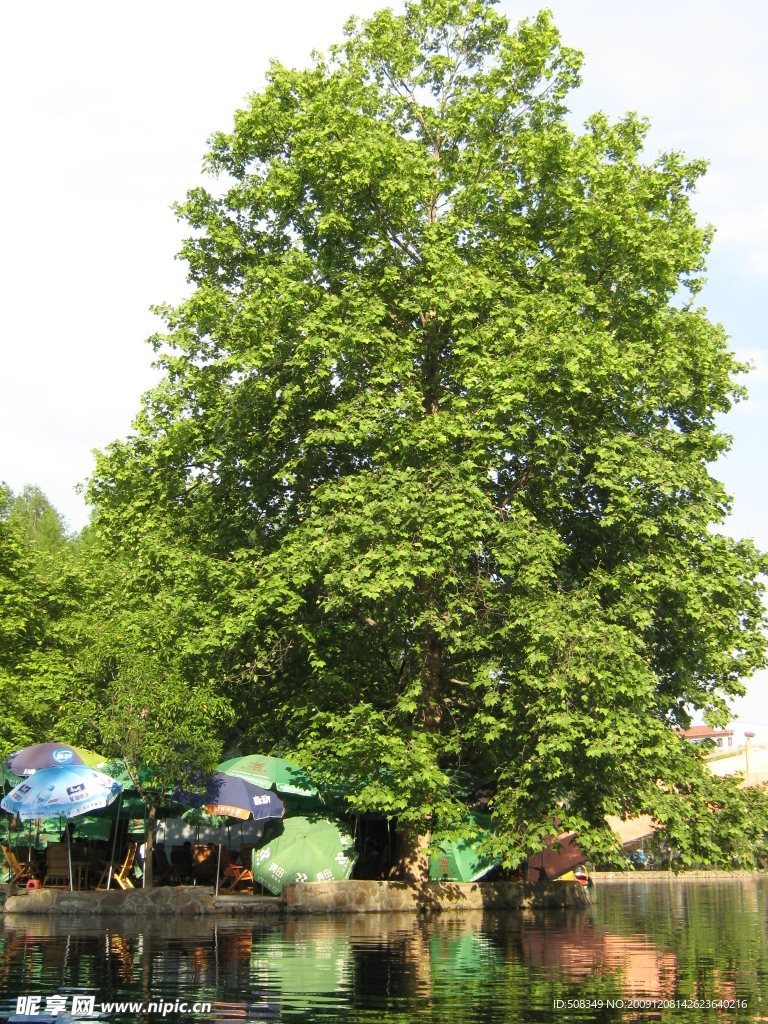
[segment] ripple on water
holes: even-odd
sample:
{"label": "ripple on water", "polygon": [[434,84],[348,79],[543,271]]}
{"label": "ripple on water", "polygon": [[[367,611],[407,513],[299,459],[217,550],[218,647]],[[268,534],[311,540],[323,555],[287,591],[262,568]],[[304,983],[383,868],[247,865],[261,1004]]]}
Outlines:
{"label": "ripple on water", "polygon": [[[745,1000],[748,1008],[718,1011],[718,1021],[768,1017],[768,886],[762,878],[746,879],[599,886],[594,905],[585,910],[431,916],[399,915],[305,917],[247,924],[232,920],[75,922],[65,919],[7,917],[0,931],[0,1020],[33,1020],[15,1015],[17,997],[26,995],[51,996],[83,994],[95,996],[97,1013],[105,1004],[123,1001],[173,1004],[167,1015],[103,1009],[103,1020],[190,1021],[181,1003],[210,1002],[209,1021],[350,1021],[402,1024],[407,1021],[474,1022],[677,1019],[712,1021],[712,1010],[667,1009],[660,1014],[623,1008],[606,1009],[609,1000]],[[604,1007],[568,1006],[568,1001],[602,1001]],[[36,1020],[64,1020],[42,1013]]]}

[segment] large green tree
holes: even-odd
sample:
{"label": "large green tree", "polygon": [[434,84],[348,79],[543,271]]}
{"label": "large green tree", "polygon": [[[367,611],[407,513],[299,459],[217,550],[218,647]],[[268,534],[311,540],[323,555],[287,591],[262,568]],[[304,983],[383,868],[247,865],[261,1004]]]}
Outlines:
{"label": "large green tree", "polygon": [[580,54],[563,46],[547,13],[512,30],[487,0],[424,0],[347,27],[346,42],[303,72],[272,64],[266,88],[236,114],[232,132],[214,135],[206,161],[216,186],[192,190],[177,210],[192,231],[183,249],[194,293],[177,308],[162,308],[168,331],[154,340],[166,376],[147,397],[132,436],[101,455],[90,490],[96,527],[108,548],[179,574],[194,630],[185,638],[185,658],[228,689],[247,743],[290,748],[327,782],[356,780],[353,806],[393,815],[414,836],[459,829],[466,784],[492,792],[501,850],[510,864],[541,844],[557,819],[595,849],[607,843],[604,814],[657,809],[704,770],[672,730],[698,708],[717,720],[764,655],[759,552],[721,532],[730,501],[708,468],[729,446],[716,421],[743,394],[724,332],[695,303],[711,234],[695,221],[689,197],[705,165],[674,153],[644,161],[645,122],[632,114],[614,124],[598,113],[577,134],[566,123],[566,94],[579,83]]}

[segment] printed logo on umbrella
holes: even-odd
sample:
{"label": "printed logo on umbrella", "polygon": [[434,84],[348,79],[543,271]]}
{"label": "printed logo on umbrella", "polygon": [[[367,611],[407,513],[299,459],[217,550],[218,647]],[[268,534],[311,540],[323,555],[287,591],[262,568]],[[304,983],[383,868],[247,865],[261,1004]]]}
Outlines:
{"label": "printed logo on umbrella", "polygon": [[75,755],[73,751],[65,749],[54,749],[51,756],[59,764],[65,764],[73,760]]}
{"label": "printed logo on umbrella", "polygon": [[217,803],[218,804],[205,804],[205,811],[210,814],[215,814],[221,816],[229,816],[244,820],[248,820],[249,812],[241,808],[236,806]]}
{"label": "printed logo on umbrella", "polygon": [[66,791],[71,802],[76,802],[83,796],[85,789],[85,783],[80,783],[66,788]]}

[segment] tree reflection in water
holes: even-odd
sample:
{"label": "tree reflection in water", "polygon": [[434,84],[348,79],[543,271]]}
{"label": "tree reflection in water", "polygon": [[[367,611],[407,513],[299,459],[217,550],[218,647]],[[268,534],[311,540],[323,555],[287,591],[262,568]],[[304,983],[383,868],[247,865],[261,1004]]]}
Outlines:
{"label": "tree reflection in water", "polygon": [[[0,1020],[13,1012],[16,994],[49,995],[80,988],[94,992],[99,1000],[207,1000],[213,1004],[210,1020],[374,1021],[381,1024],[418,1020],[506,1021],[514,1019],[563,1020],[563,1012],[552,1007],[554,999],[607,999],[647,997],[659,999],[746,999],[750,1005],[743,1019],[753,1019],[768,1011],[760,986],[768,971],[768,944],[763,923],[768,917],[768,882],[762,878],[721,882],[660,882],[600,887],[589,910],[513,914],[377,915],[306,917],[245,923],[234,919],[172,921],[39,919],[8,916],[0,930]],[[686,1014],[686,1020],[711,1019],[710,1010]],[[606,1019],[600,1012],[584,1010],[578,1019]],[[190,1019],[169,1014],[166,1021]]]}

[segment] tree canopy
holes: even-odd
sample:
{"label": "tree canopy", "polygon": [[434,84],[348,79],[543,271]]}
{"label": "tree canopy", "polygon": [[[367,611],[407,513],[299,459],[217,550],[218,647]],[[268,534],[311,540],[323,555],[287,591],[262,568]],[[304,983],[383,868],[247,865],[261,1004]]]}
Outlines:
{"label": "tree canopy", "polygon": [[[235,114],[233,130],[213,135],[205,162],[214,184],[192,190],[177,211],[191,231],[182,251],[194,292],[180,306],[160,308],[168,329],[153,340],[165,378],[146,396],[132,435],[101,454],[89,491],[102,558],[119,568],[119,617],[128,615],[148,653],[162,655],[189,684],[216,685],[233,710],[242,744],[291,751],[328,784],[352,786],[351,807],[393,815],[412,834],[451,835],[460,830],[467,793],[490,795],[499,852],[513,865],[557,828],[577,830],[588,848],[607,847],[606,813],[663,812],[671,794],[706,791],[701,759],[674,732],[696,709],[717,722],[765,656],[761,553],[723,533],[730,500],[708,467],[729,447],[717,419],[744,395],[724,331],[696,303],[712,231],[697,224],[689,199],[706,165],[671,151],[650,162],[642,156],[647,123],[633,113],[614,123],[597,113],[577,132],[567,123],[567,93],[579,84],[581,54],[562,43],[548,13],[512,28],[487,0],[422,0],[347,26],[345,42],[303,71],[272,64],[266,87]],[[107,653],[84,673],[94,694],[114,680],[118,662]]]}
{"label": "tree canopy", "polygon": [[83,580],[73,557],[76,542],[67,535],[63,518],[38,487],[27,487],[16,496],[6,484],[0,482],[0,701],[3,711],[0,733],[0,756],[4,757],[14,749],[41,740],[62,713],[73,678],[70,656],[73,646],[69,628],[70,616],[84,597]]}

